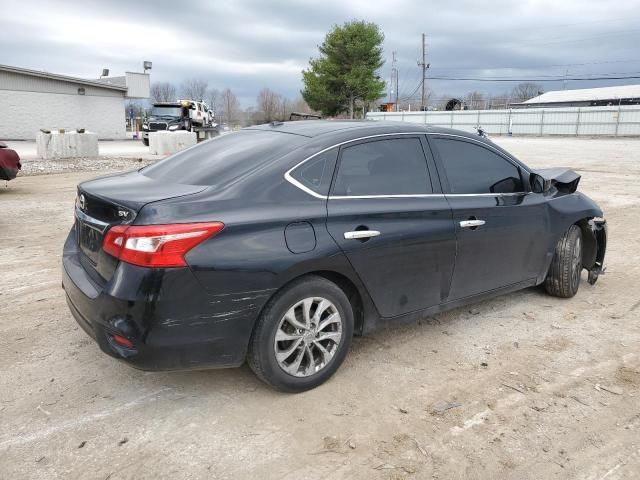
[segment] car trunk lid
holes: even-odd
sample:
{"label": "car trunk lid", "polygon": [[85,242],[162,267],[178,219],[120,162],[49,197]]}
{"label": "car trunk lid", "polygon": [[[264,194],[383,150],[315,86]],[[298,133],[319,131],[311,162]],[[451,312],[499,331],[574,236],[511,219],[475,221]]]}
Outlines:
{"label": "car trunk lid", "polygon": [[94,280],[101,283],[110,279],[117,264],[117,260],[104,252],[102,248],[104,236],[111,226],[132,223],[142,207],[149,203],[202,192],[207,186],[199,186],[175,184],[147,177],[136,171],[92,180],[79,185],[75,211],[76,241],[81,253],[81,263]]}

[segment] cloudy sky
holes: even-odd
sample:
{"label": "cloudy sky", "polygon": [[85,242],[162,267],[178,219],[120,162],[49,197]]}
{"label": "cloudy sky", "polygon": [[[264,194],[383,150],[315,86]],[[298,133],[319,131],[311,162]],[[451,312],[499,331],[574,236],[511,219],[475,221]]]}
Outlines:
{"label": "cloudy sky", "polygon": [[[420,57],[421,32],[428,33],[430,77],[551,79],[564,76],[583,77],[640,75],[640,0],[550,0],[401,0],[303,0],[167,1],[65,1],[0,0],[3,27],[0,31],[0,63],[95,79],[103,68],[110,68],[113,76],[126,71],[140,71],[142,60],[153,60],[152,81],[169,81],[179,85],[186,78],[205,78],[211,87],[233,89],[245,107],[252,105],[260,88],[267,87],[294,99],[301,89],[301,73],[332,25],[360,18],[380,24],[385,36],[384,51],[388,60],[380,74],[389,78],[392,51],[397,51],[400,96],[410,95],[419,83],[420,73],[415,61]],[[435,95],[459,95],[471,90],[494,94],[511,89],[515,83],[442,80],[427,81]],[[636,80],[569,81],[565,88],[640,83]],[[545,89],[563,89],[563,82],[545,81]]]}

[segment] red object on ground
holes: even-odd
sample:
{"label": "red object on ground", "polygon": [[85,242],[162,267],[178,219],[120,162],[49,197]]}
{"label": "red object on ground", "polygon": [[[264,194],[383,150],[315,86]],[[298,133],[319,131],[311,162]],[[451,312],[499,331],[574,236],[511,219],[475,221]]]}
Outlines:
{"label": "red object on ground", "polygon": [[8,181],[14,179],[21,168],[20,158],[14,150],[7,148],[6,144],[0,142],[0,179]]}

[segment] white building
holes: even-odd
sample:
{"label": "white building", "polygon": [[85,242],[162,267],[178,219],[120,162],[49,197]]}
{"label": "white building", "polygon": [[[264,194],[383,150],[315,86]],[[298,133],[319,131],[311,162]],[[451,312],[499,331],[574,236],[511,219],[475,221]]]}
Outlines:
{"label": "white building", "polygon": [[622,86],[600,87],[595,88],[551,91],[542,94],[519,104],[511,104],[512,107],[517,108],[560,107],[614,106],[640,105],[640,85],[624,85]]}
{"label": "white building", "polygon": [[126,72],[125,77],[106,78],[98,80],[89,80],[10,66],[0,65],[0,140],[34,140],[38,131],[42,128],[52,130],[63,128],[69,131],[81,128],[97,133],[100,139],[121,139],[126,137],[125,124],[125,100],[131,98],[149,98],[149,74]]}

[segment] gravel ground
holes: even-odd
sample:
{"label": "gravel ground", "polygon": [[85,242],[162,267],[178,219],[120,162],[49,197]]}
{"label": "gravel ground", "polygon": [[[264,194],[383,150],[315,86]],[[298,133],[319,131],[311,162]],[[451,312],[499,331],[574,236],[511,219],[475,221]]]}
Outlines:
{"label": "gravel ground", "polygon": [[136,169],[158,160],[163,156],[149,154],[149,148],[144,146],[140,140],[122,140],[118,141],[99,141],[100,158],[82,158],[51,160],[43,160],[37,157],[36,143],[32,141],[10,141],[6,142],[8,146],[16,151],[20,156],[22,165],[21,176],[42,175],[56,173],[64,173],[86,171],[96,171],[129,170]]}
{"label": "gravel ground", "polygon": [[[143,373],[103,355],[70,316],[60,286],[60,252],[71,223],[76,183],[96,175],[95,171],[69,172],[61,175],[21,176],[0,190],[0,229],[2,321],[0,325],[0,478],[54,479],[228,478],[483,479],[640,479],[640,272],[638,249],[640,206],[640,140],[603,140],[528,138],[499,138],[495,140],[533,166],[571,166],[583,174],[580,188],[600,203],[609,222],[610,242],[607,255],[607,272],[594,287],[583,283],[576,297],[568,300],[554,298],[532,288],[420,320],[416,323],[357,338],[344,365],[325,386],[299,395],[280,394],[259,383],[247,368],[183,373]],[[107,163],[105,173],[128,165]]]}
{"label": "gravel ground", "polygon": [[140,168],[156,161],[155,159],[151,159],[120,157],[110,157],[103,156],[96,158],[84,158],[53,160],[31,160],[23,161],[20,176],[28,176],[87,171],[98,172],[103,171],[126,170],[131,170]]}

